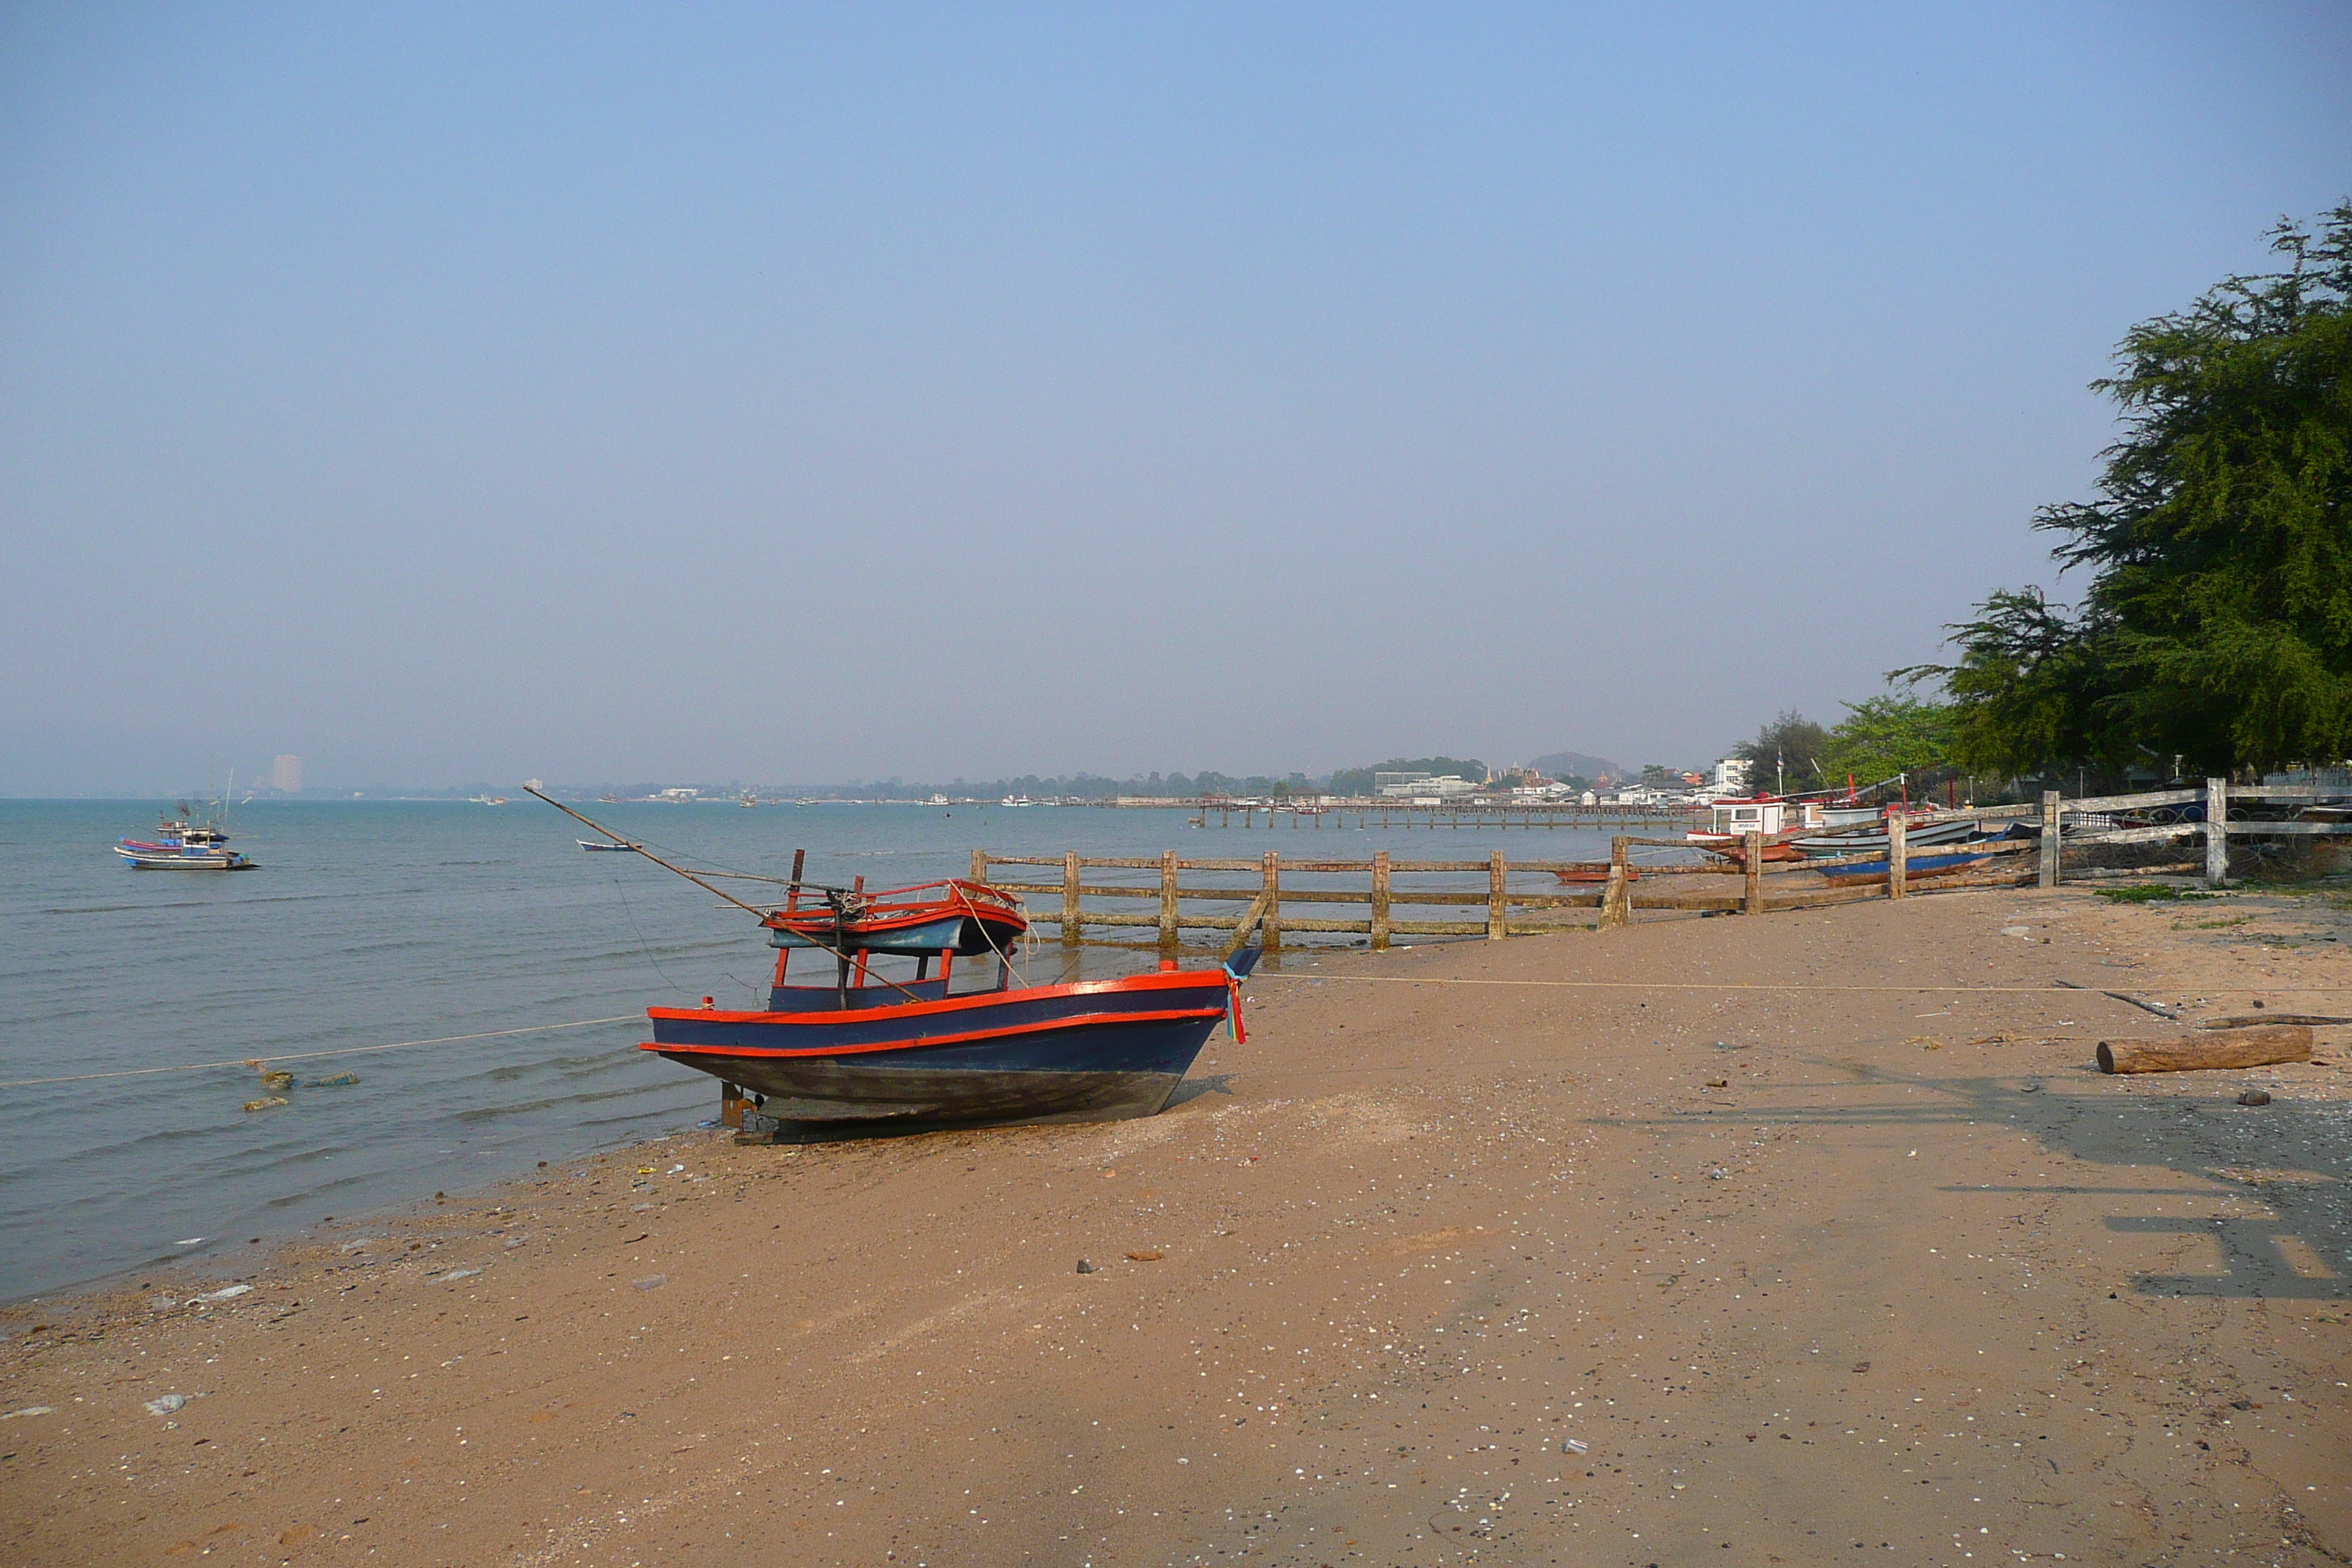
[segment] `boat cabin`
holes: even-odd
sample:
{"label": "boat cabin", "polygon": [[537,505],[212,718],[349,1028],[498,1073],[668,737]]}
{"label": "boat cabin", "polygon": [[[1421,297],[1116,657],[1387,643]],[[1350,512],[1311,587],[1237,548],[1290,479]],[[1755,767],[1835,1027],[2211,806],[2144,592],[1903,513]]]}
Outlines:
{"label": "boat cabin", "polygon": [[1738,838],[1751,833],[1768,835],[1823,826],[1822,808],[1819,801],[1794,801],[1766,795],[1747,797],[1728,797],[1714,802],[1710,808],[1710,821],[1703,836]]}

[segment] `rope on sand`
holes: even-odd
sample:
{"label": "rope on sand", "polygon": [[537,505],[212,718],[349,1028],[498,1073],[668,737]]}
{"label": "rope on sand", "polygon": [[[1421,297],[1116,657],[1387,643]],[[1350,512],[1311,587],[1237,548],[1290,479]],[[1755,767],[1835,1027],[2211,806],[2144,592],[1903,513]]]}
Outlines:
{"label": "rope on sand", "polygon": [[379,1052],[409,1047],[482,1040],[634,1021],[643,1015],[630,1015],[446,1037],[415,1039],[372,1046],[220,1061],[0,1081],[0,1089],[173,1073],[253,1067],[273,1062],[307,1060]]}
{"label": "rope on sand", "polygon": [[[1453,985],[1482,985],[1627,990],[1921,994],[1930,993],[2055,995],[2081,999],[2089,989],[2065,985],[2011,986],[1912,984],[1833,984],[1601,981],[1349,975],[1311,975],[1261,972],[1252,977],[1252,983],[1266,980]],[[2261,986],[2239,988],[2259,991],[2264,994],[2333,994],[2352,991],[2352,987],[2305,987]],[[2088,992],[2127,1002],[2131,999],[2105,992]]]}

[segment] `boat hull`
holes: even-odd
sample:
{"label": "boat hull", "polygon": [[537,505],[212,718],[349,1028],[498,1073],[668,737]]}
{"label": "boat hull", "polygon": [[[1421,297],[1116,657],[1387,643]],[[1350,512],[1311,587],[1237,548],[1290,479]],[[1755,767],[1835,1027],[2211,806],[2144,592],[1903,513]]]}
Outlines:
{"label": "boat hull", "polygon": [[[1819,858],[1865,853],[1885,853],[1890,849],[1890,837],[1883,828],[1877,832],[1835,836],[1806,837],[1791,841],[1807,858]],[[1915,848],[1925,846],[1960,843],[1979,836],[1981,827],[1975,821],[1965,819],[1943,823],[1914,826],[1906,829],[1906,846]]]}
{"label": "boat hull", "polygon": [[256,863],[237,852],[193,852],[159,848],[152,850],[117,845],[115,851],[135,869],[211,871],[229,871],[257,868]]}
{"label": "boat hull", "polygon": [[842,1009],[737,1013],[681,1009],[649,1009],[656,1037],[640,1047],[741,1087],[762,1098],[761,1113],[795,1123],[914,1125],[1098,1120],[1150,1115],[1163,1108],[1215,1026],[1228,1016],[1230,986],[1221,972],[1153,973],[1122,980]]}
{"label": "boat hull", "polygon": [[[1960,873],[1996,857],[1981,851],[1918,857],[1906,856],[1906,881]],[[1888,883],[1891,878],[1890,862],[1883,859],[1874,862],[1861,862],[1827,868],[1819,873],[1833,887],[1845,887]]]}
{"label": "boat hull", "polygon": [[1017,944],[1025,926],[1014,921],[986,919],[956,911],[933,918],[871,923],[849,922],[845,930],[810,917],[799,917],[804,931],[779,925],[770,927],[770,944],[781,948],[866,952],[879,954],[919,955],[951,951],[962,957],[1005,951]]}

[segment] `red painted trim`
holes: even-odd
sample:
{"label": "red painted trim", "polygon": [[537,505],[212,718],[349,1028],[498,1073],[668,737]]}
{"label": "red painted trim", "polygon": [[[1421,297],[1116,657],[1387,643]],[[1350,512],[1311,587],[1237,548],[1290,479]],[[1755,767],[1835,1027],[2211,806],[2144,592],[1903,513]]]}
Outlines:
{"label": "red painted trim", "polygon": [[[1108,994],[1173,988],[1194,988],[1228,984],[1223,971],[1145,973],[1116,979],[1005,992],[974,993],[937,1001],[896,1004],[888,1006],[856,1010],[856,1016],[897,1018],[924,1016],[960,1010],[1000,1005],[1010,996],[1026,999]],[[648,1018],[748,1023],[807,1023],[837,1022],[845,1016],[840,1011],[793,1013],[648,1007]]]}
{"label": "red painted trim", "polygon": [[[1101,1013],[953,1034],[875,1043],[811,1047],[781,1047],[688,1045],[641,1042],[638,1048],[667,1055],[716,1055],[735,1057],[791,1058],[849,1055],[950,1045],[1108,1023],[1133,1023],[1224,1017],[1225,1008]],[[751,1016],[842,1017],[838,1015],[771,1015]],[[685,1016],[709,1017],[709,1014],[688,1012]]]}

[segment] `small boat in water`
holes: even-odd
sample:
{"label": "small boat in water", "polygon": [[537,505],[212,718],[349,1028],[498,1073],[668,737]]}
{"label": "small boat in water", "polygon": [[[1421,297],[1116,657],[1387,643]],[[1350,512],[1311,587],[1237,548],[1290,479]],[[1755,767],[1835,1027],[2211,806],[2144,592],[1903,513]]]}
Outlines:
{"label": "small boat in water", "polygon": [[143,841],[126,837],[112,847],[133,869],[238,870],[257,868],[257,864],[240,853],[227,848],[228,834],[215,824],[194,822],[184,805],[176,817],[166,816],[159,822],[157,841]]}
{"label": "small boat in water", "polygon": [[627,842],[605,842],[577,840],[583,851],[598,852],[635,852],[636,846]]}
{"label": "small boat in water", "polygon": [[1027,929],[1019,900],[982,883],[951,879],[868,895],[860,888],[822,889],[820,902],[802,905],[796,887],[786,908],[769,915],[763,922],[778,949],[815,948],[829,952],[924,957],[942,953],[968,956],[1007,952]]}
{"label": "small boat in water", "polygon": [[[872,893],[803,883],[797,856],[782,908],[760,909],[636,845],[627,847],[757,917],[777,955],[764,1008],[648,1007],[653,1037],[639,1048],[706,1073],[752,1096],[761,1114],[778,1122],[841,1129],[1103,1120],[1151,1115],[1163,1109],[1218,1023],[1242,1033],[1237,990],[1259,952],[1244,947],[1216,969],[1182,970],[1165,961],[1158,972],[1077,984],[1014,987],[1012,952],[1028,927],[1018,900],[986,884],[959,879]],[[794,952],[828,954],[832,974],[814,984],[788,980]],[[915,960],[912,976],[884,976],[876,960]],[[968,959],[981,984],[956,991],[958,958]],[[549,800],[619,844],[618,835]]]}

